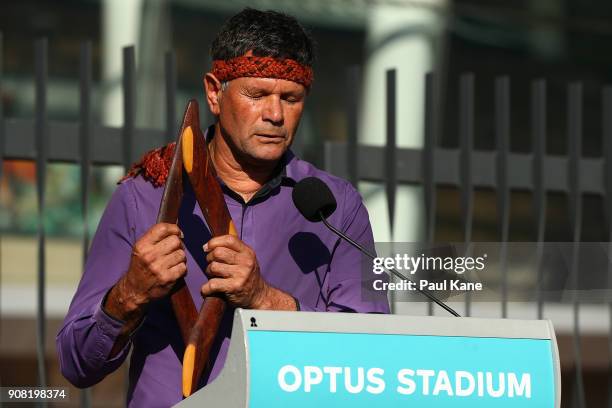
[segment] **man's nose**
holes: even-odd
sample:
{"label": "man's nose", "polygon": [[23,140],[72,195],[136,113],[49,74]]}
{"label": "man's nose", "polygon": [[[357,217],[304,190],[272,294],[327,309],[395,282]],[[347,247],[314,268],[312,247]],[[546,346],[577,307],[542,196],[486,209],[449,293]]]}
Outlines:
{"label": "man's nose", "polygon": [[284,116],[282,104],[281,99],[279,95],[269,95],[266,99],[263,109],[262,116],[263,121],[271,122],[278,125],[282,124],[284,120]]}

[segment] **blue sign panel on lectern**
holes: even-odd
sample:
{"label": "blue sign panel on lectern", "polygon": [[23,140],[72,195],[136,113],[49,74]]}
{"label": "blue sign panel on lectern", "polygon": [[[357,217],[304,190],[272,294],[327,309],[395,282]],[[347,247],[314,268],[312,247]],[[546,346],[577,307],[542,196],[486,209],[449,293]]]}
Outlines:
{"label": "blue sign panel on lectern", "polygon": [[249,406],[255,408],[275,406],[289,406],[297,408],[328,407],[392,407],[465,408],[492,407],[551,408],[555,406],[553,355],[551,340],[447,336],[271,331],[248,331],[250,366]]}

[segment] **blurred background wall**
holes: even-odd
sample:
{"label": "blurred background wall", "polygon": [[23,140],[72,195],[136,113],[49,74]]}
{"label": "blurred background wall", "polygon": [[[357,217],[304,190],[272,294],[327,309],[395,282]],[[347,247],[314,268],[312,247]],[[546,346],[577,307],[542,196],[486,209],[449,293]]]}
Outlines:
{"label": "blurred background wall", "polygon": [[[122,99],[122,47],[135,45],[136,55],[135,127],[166,132],[164,56],[169,49],[175,51],[177,88],[175,115],[180,118],[187,99],[195,96],[203,104],[201,78],[210,66],[209,44],[224,20],[246,6],[283,11],[294,15],[311,31],[317,43],[316,79],[300,128],[295,150],[318,166],[324,166],[324,143],[347,140],[353,128],[361,144],[385,145],[385,72],[397,68],[397,146],[408,148],[423,148],[425,72],[435,71],[440,81],[441,121],[438,144],[452,149],[459,145],[459,76],[467,71],[475,74],[474,148],[487,151],[495,148],[494,78],[506,74],[511,79],[511,107],[510,149],[515,152],[532,151],[530,93],[531,80],[547,79],[547,152],[552,155],[567,155],[567,83],[583,82],[583,124],[582,155],[599,158],[603,150],[602,132],[601,87],[611,82],[612,3],[601,0],[501,0],[493,2],[481,0],[74,0],[3,0],[0,4],[0,29],[3,45],[0,96],[6,120],[31,119],[35,116],[34,40],[47,37],[49,54],[47,102],[49,120],[75,122],[79,119],[79,57],[81,41],[91,40],[93,63],[93,123],[118,128],[124,123]],[[37,385],[36,329],[37,231],[36,171],[33,162],[5,158],[0,181],[0,381],[2,385]],[[67,385],[56,368],[54,337],[81,275],[83,230],[78,165],[62,163],[48,164],[45,205],[46,256],[46,346],[49,385]],[[418,241],[424,238],[422,187],[399,185],[392,217],[382,183],[362,182],[358,185],[367,203],[377,241]],[[606,406],[610,386],[609,315],[605,305],[589,305],[583,309],[584,375],[589,406]],[[436,190],[435,236],[438,241],[463,241],[464,235],[461,218],[459,189],[440,185]],[[498,241],[499,230],[495,191],[481,189],[474,192],[473,241]],[[92,234],[107,200],[124,169],[117,165],[92,168],[88,231]],[[536,241],[532,195],[515,190],[511,194],[509,241]],[[546,241],[572,241],[567,196],[551,193],[546,201]],[[609,241],[602,196],[584,195],[582,241]],[[568,390],[573,380],[572,317],[569,309],[555,306],[548,311],[559,332]],[[125,369],[92,388],[94,406],[122,406]],[[349,122],[349,69],[358,67],[359,108],[356,125]],[[398,305],[398,313],[425,313],[425,308],[414,304]],[[519,305],[510,317],[534,317],[532,308]],[[82,404],[78,392],[73,392],[74,405]],[[489,313],[486,304],[473,315]],[[213,120],[203,108],[204,123]]]}

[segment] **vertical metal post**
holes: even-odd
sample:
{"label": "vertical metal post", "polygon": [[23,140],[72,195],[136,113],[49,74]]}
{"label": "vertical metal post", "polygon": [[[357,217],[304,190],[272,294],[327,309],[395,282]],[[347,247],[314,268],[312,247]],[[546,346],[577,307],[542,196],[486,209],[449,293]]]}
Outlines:
{"label": "vertical metal post", "polygon": [[[89,247],[89,212],[88,212],[90,189],[91,153],[92,114],[91,109],[92,55],[92,46],[90,40],[81,44],[80,53],[80,79],[79,88],[80,92],[79,133],[80,168],[81,206],[82,211],[83,233],[82,249],[83,259],[83,269],[86,263]],[[81,393],[81,407],[91,407],[91,388],[86,388]]]}
{"label": "vertical metal post", "polygon": [[[135,113],[136,109],[135,98],[135,47],[133,46],[123,47],[123,100],[124,122],[122,132],[123,158],[123,166],[126,171],[129,169],[133,160],[133,146],[135,123]],[[126,377],[124,387],[124,392],[126,395],[129,388],[129,362],[125,366],[124,372],[126,373]]]}
{"label": "vertical metal post", "polygon": [[[38,252],[37,256],[38,264],[37,307],[37,351],[39,386],[44,388],[47,384],[46,369],[45,336],[46,328],[45,297],[45,280],[46,276],[45,267],[45,198],[47,147],[47,107],[48,43],[46,38],[36,40],[35,46],[35,135],[36,157],[36,184],[38,211]],[[42,406],[47,406],[43,401]]]}
{"label": "vertical metal post", "polygon": [[90,186],[89,182],[91,169],[91,152],[90,145],[92,124],[91,101],[91,94],[92,68],[91,59],[92,47],[90,41],[81,44],[80,63],[80,122],[79,126],[80,160],[81,199],[82,217],[84,229],[83,234],[83,263],[85,263],[87,256],[89,246],[88,213]]}
{"label": "vertical metal post", "polygon": [[435,149],[437,145],[440,118],[439,113],[439,104],[437,98],[437,82],[438,78],[432,73],[426,74],[425,89],[425,134],[422,167],[424,186],[424,191],[426,222],[426,229],[425,234],[427,243],[433,243],[435,238],[435,220],[436,206],[435,163]]}
{"label": "vertical metal post", "polygon": [[547,205],[544,172],[546,156],[546,130],[547,126],[546,119],[546,81],[541,79],[532,82],[531,89],[531,130],[533,145],[533,170],[532,179],[534,188],[533,195],[534,214],[536,221],[537,248],[536,249],[536,266],[537,268],[536,285],[537,318],[543,319],[543,307],[542,288],[543,272],[542,268],[543,250],[546,228],[546,207]]}
{"label": "vertical metal post", "polygon": [[[4,113],[2,84],[3,76],[3,35],[0,31],[0,184],[2,181],[4,160],[5,144],[5,130]],[[0,283],[2,280],[2,272],[1,261],[0,264]],[[0,244],[0,260],[2,259],[1,246]],[[2,316],[1,305],[0,308],[0,320]],[[1,292],[0,290],[0,306],[1,304]],[[2,381],[0,378],[0,386],[2,386]],[[0,241],[1,239],[1,233],[0,235]],[[0,406],[2,406],[1,402]]]}
{"label": "vertical metal post", "polygon": [[[604,172],[605,194],[603,202],[604,204],[604,214],[606,215],[608,230],[608,257],[612,252],[612,210],[610,206],[612,205],[612,86],[606,86],[602,92],[602,118],[603,140],[604,152],[603,156],[604,162]],[[609,352],[608,363],[608,408],[612,408],[612,300],[608,304],[608,310],[610,322],[610,327],[608,335],[608,348]],[[607,290],[612,289],[612,268],[609,263],[608,270],[608,281]]]}
{"label": "vertical metal post", "polygon": [[[386,71],[386,144],[384,150],[384,166],[385,188],[387,200],[391,241],[394,234],[395,198],[396,196],[397,180],[396,169],[397,169],[396,156],[396,69],[391,69]],[[391,312],[395,313],[395,295],[392,291],[390,298],[391,308]]]}
{"label": "vertical metal post", "polygon": [[[438,79],[436,75],[430,72],[426,75],[425,86],[425,136],[422,160],[422,168],[424,189],[425,213],[426,223],[425,238],[427,243],[432,244],[435,240],[435,220],[437,201],[435,178],[435,150],[437,143],[439,129],[440,115],[438,99]],[[433,315],[434,302],[428,301],[428,315]]]}
{"label": "vertical metal post", "polygon": [[507,256],[509,233],[510,207],[510,194],[508,182],[508,166],[509,144],[510,122],[510,82],[508,76],[496,78],[495,85],[495,122],[497,149],[497,167],[496,171],[497,181],[497,202],[500,231],[500,237],[501,247],[500,256],[502,317],[506,318],[508,314],[508,279]]}
{"label": "vertical metal post", "polygon": [[[474,75],[471,73],[461,74],[460,83],[460,115],[459,119],[460,145],[460,168],[461,192],[461,211],[464,233],[464,241],[467,249],[470,247],[472,237],[473,217],[473,192],[472,169],[472,155],[474,131]],[[471,316],[471,297],[469,292],[465,293],[465,316]]]}
{"label": "vertical metal post", "polygon": [[347,167],[349,180],[354,187],[358,188],[359,175],[358,170],[359,157],[358,144],[358,114],[360,99],[360,84],[361,69],[357,64],[348,68],[347,77],[347,82],[346,105],[348,107],[347,116],[348,123],[347,124],[348,133],[347,138]]}
{"label": "vertical metal post", "polygon": [[3,163],[5,147],[5,130],[4,113],[2,85],[3,75],[3,35],[0,31],[0,181],[2,180],[3,172]]}
{"label": "vertical metal post", "polygon": [[[2,181],[4,160],[5,144],[5,130],[4,113],[2,84],[3,76],[3,35],[0,31],[0,185]],[[0,334],[1,336],[2,316],[2,311],[0,306]],[[2,272],[1,261],[0,264],[0,283],[2,280]],[[2,259],[1,244],[0,246],[0,260]],[[3,385],[2,379],[0,377],[0,387],[4,386]],[[1,306],[2,301],[1,296],[1,289],[0,291],[0,304]],[[2,237],[0,233],[0,245]],[[4,405],[0,402],[0,408]]]}
{"label": "vertical metal post", "polygon": [[574,340],[575,366],[575,399],[577,407],[582,408],[586,407],[582,371],[582,363],[580,333],[580,323],[579,316],[580,312],[578,295],[579,283],[579,247],[581,238],[582,216],[582,199],[580,181],[580,170],[579,166],[581,155],[582,123],[582,83],[571,83],[567,92],[569,96],[568,103],[568,139],[569,167],[568,171],[569,189],[569,207],[570,211],[569,218],[573,233],[573,244],[571,268],[571,287],[573,294]]}
{"label": "vertical metal post", "polygon": [[166,132],[165,139],[168,144],[176,139],[177,135],[176,102],[177,81],[176,66],[176,56],[174,51],[168,51],[165,55],[165,76],[166,98]]}
{"label": "vertical metal post", "polygon": [[396,69],[391,69],[386,71],[386,135],[385,158],[385,184],[388,203],[388,208],[390,228],[390,236],[393,237],[394,229],[395,203],[397,184],[397,176],[396,171],[397,167],[396,156],[397,156],[396,135]]}
{"label": "vertical metal post", "polygon": [[123,100],[124,122],[122,132],[123,156],[123,165],[126,170],[129,168],[133,160],[133,143],[135,124],[135,50],[134,46],[123,47]]}

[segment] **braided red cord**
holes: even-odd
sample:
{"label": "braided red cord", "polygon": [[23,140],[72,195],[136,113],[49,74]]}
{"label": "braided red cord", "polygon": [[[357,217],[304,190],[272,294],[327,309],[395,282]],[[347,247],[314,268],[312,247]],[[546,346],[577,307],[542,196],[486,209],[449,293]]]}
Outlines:
{"label": "braided red cord", "polygon": [[173,158],[176,142],[172,142],[172,143],[145,153],[141,160],[132,165],[128,172],[119,182],[119,183],[129,178],[138,176],[140,174],[148,181],[152,183],[156,187],[160,187],[164,185],[167,179]]}
{"label": "braided red cord", "polygon": [[270,78],[283,79],[295,82],[301,84],[309,89],[314,79],[312,68],[303,65],[292,59],[278,59],[271,57],[242,56],[226,60],[217,60],[213,61],[212,74],[216,76],[219,81],[227,81],[241,77],[247,77]]}

